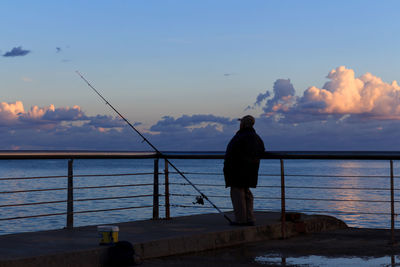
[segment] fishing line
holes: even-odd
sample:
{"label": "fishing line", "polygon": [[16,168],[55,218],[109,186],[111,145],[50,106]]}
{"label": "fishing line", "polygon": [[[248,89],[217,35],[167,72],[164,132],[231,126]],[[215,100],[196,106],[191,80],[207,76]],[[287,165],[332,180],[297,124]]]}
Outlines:
{"label": "fishing line", "polygon": [[[114,108],[114,106],[109,103],[89,82],[79,71],[75,71],[97,95],[116,113],[143,139],[143,142],[146,142],[159,156],[164,158],[171,167],[183,178],[200,194],[199,198],[207,200],[229,223],[232,223],[231,219],[218,208],[213,202],[209,200],[207,196],[200,191],[178,168],[164,156],[162,152],[157,149],[148,139],[129,122],[119,111]],[[197,199],[198,202],[202,202],[200,201]]]}

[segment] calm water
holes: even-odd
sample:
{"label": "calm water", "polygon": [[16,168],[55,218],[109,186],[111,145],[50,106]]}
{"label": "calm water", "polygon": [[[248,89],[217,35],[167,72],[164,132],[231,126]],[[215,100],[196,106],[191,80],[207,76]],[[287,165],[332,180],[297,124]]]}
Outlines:
{"label": "calm water", "polygon": [[[377,201],[390,201],[389,180],[389,161],[335,161],[285,160],[287,210],[302,211],[308,213],[330,214],[344,220],[349,226],[362,227],[390,228],[390,215],[362,214],[363,213],[390,213],[390,203]],[[182,172],[188,172],[187,176],[193,183],[198,184],[198,188],[221,209],[231,210],[229,192],[223,185],[222,160],[174,160],[172,161]],[[44,192],[8,193],[8,191],[16,191],[38,189],[58,189],[67,187],[66,178],[53,178],[49,179],[17,180],[0,180],[0,206],[5,205],[66,200],[66,190],[55,190]],[[253,190],[255,197],[255,208],[259,210],[272,211],[280,211],[280,166],[278,160],[263,160],[260,169],[259,187]],[[17,177],[54,176],[65,176],[67,172],[67,160],[2,160],[0,164],[0,178]],[[153,171],[153,160],[74,160],[74,175],[128,173],[144,173]],[[186,207],[171,207],[171,216],[177,216],[216,211],[207,204],[203,206],[193,204],[198,193],[181,178],[176,174],[170,173],[170,193],[180,195],[171,197],[171,204]],[[75,226],[121,222],[133,220],[149,219],[152,215],[152,207],[114,211],[75,214]],[[0,234],[61,228],[65,227],[65,215],[6,221],[0,221]],[[74,177],[74,187],[86,187],[153,183],[153,174],[145,175],[98,177]],[[73,193],[76,200],[83,199],[143,195],[152,194],[152,186],[130,187],[119,188],[77,189]],[[105,200],[75,201],[74,208],[77,212],[90,210],[145,206],[152,205],[152,197]],[[0,207],[0,219],[13,217],[66,212],[66,203],[53,203],[43,205],[11,207]],[[395,175],[400,173],[399,165],[395,162]],[[329,189],[313,188],[296,188],[299,187],[329,187]],[[160,206],[160,216],[164,217],[164,208]],[[163,184],[160,188],[160,194],[165,193]],[[396,190],[395,199],[399,200],[399,192]],[[160,172],[165,167],[160,160]],[[164,198],[160,196],[160,205],[164,204]],[[165,178],[160,174],[160,183]],[[395,179],[396,189],[399,180]],[[363,202],[370,199],[376,202]],[[300,198],[307,200],[291,199]]]}

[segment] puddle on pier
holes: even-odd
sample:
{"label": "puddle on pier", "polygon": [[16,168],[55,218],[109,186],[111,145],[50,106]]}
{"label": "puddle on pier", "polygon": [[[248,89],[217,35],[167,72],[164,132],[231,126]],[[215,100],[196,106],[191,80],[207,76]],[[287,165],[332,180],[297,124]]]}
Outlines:
{"label": "puddle on pier", "polygon": [[349,257],[335,258],[319,256],[293,257],[283,257],[277,254],[268,254],[263,256],[259,256],[254,259],[255,263],[264,266],[274,266],[297,267],[330,267],[332,266],[351,267],[355,266],[360,267],[374,266],[375,267],[389,267],[400,266],[400,256],[371,257]]}

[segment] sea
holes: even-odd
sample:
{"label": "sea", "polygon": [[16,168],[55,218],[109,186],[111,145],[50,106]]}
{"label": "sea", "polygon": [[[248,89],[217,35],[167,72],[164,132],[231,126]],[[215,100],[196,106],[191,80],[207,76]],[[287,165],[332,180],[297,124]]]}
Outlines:
{"label": "sea", "polygon": [[[352,227],[369,228],[390,228],[391,224],[390,162],[369,160],[284,160],[286,211],[301,212],[308,214],[322,214],[334,216],[342,220]],[[82,159],[73,161],[74,209],[74,226],[94,225],[151,219],[153,215],[153,185],[154,159]],[[67,191],[67,160],[0,160],[0,235],[62,228],[66,227]],[[224,187],[223,160],[209,159],[172,159],[171,161],[187,178],[182,177],[169,166],[170,217],[219,212],[205,199],[199,199],[200,194],[192,184],[223,212],[232,210],[228,189]],[[281,166],[279,160],[261,160],[258,187],[253,189],[255,210],[279,212],[281,208]],[[165,200],[165,161],[159,160],[159,216],[164,219],[166,215]],[[400,165],[394,161],[395,213],[399,211]],[[399,222],[396,215],[395,226]]]}

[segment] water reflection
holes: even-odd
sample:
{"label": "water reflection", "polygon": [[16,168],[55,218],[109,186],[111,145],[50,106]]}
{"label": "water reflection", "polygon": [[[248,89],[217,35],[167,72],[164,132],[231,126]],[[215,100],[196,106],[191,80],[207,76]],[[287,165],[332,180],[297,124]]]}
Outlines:
{"label": "water reflection", "polygon": [[[330,180],[331,185],[338,188],[342,188],[341,190],[337,190],[335,198],[340,201],[332,202],[327,205],[338,211],[352,214],[341,214],[339,217],[352,225],[366,216],[358,213],[376,213],[389,212],[390,204],[383,202],[368,202],[360,201],[358,200],[381,201],[389,201],[389,191],[385,190],[359,190],[359,188],[382,188],[389,189],[389,176],[387,179],[379,177],[366,177],[374,175],[384,176],[388,174],[387,163],[386,166],[383,162],[339,161],[336,165],[341,168],[337,171],[337,175],[342,177]],[[375,216],[373,215],[368,215],[368,217]]]}
{"label": "water reflection", "polygon": [[[351,227],[377,227],[390,228],[390,180],[389,178],[390,170],[388,161],[361,161],[351,160],[336,161],[318,160],[312,161],[292,160],[288,160],[285,166],[286,180],[286,184],[287,210],[312,213],[324,213],[329,212],[329,214],[339,218],[346,222]],[[398,189],[395,193],[395,199],[400,199],[400,192]],[[395,168],[395,174],[399,173],[399,169],[397,165]],[[399,180],[395,180],[396,187]],[[267,185],[280,185],[271,183]],[[279,191],[275,195],[279,197]]]}
{"label": "water reflection", "polygon": [[311,255],[313,256],[291,257],[284,257],[280,255],[274,254],[267,254],[267,255],[255,257],[254,261],[258,264],[269,266],[305,266],[309,267],[326,266],[340,266],[344,267],[349,266],[379,266],[386,267],[400,266],[400,263],[396,263],[400,258],[399,256],[395,256],[375,257],[377,258],[369,257],[346,257],[336,258],[319,256]]}
{"label": "water reflection", "polygon": [[362,166],[361,162],[357,161],[338,161],[338,164],[337,165],[343,169],[348,168],[352,169],[357,168],[361,168]]}

